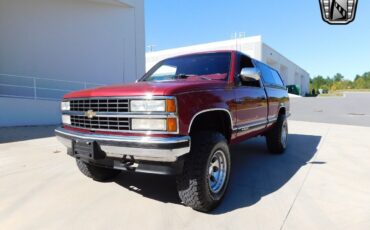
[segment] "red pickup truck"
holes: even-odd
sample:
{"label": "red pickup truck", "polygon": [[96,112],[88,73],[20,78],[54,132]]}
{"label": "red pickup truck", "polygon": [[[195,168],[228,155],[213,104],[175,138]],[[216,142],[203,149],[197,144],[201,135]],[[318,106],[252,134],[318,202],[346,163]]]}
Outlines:
{"label": "red pickup truck", "polygon": [[288,133],[287,118],[289,114],[289,97],[285,86],[278,72],[268,66],[237,51],[217,51],[185,55],[167,59],[160,62],[135,83],[111,86],[73,92],[66,95],[61,104],[63,126],[55,130],[56,136],[68,149],[67,153],[75,158],[81,173],[98,181],[111,180],[122,171],[150,173],[166,175],[176,175],[178,193],[182,203],[199,211],[208,212],[217,206],[224,196],[230,176],[231,162],[229,146],[238,142],[261,135],[265,136],[268,149],[271,153],[280,154],[286,149]]}

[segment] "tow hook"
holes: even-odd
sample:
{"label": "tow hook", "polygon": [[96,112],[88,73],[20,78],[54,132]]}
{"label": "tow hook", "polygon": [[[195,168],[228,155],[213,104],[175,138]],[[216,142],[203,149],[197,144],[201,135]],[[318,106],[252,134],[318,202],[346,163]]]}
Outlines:
{"label": "tow hook", "polygon": [[123,169],[127,170],[128,171],[135,171],[135,170],[137,166],[135,163],[135,160],[133,156],[125,155],[123,155],[122,159],[119,161],[114,161],[114,168]]}

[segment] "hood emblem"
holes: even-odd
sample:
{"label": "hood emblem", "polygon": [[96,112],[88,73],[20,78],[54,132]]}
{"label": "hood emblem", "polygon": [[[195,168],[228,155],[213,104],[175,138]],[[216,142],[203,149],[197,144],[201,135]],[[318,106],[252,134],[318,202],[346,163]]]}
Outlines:
{"label": "hood emblem", "polygon": [[93,111],[93,110],[89,110],[85,112],[85,116],[90,119],[94,118],[96,116],[96,112]]}

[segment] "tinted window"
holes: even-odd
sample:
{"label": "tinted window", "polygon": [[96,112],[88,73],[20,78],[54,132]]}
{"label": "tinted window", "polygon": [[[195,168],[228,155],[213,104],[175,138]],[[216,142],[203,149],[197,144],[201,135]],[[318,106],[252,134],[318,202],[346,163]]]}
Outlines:
{"label": "tinted window", "polygon": [[245,67],[250,68],[255,66],[253,64],[251,58],[247,57],[249,56],[242,55],[240,56],[240,60],[239,75],[240,73],[242,69],[243,68],[247,68]]}
{"label": "tinted window", "polygon": [[239,62],[239,66],[236,73],[237,73],[237,77],[235,77],[235,79],[236,85],[240,86],[259,87],[260,87],[260,81],[256,81],[255,79],[250,79],[250,81],[241,81],[239,75],[240,74],[242,69],[245,68],[253,68],[254,66],[254,65],[251,58],[245,55],[240,55]]}
{"label": "tinted window", "polygon": [[272,75],[274,79],[276,85],[284,87],[284,84],[279,74],[276,70],[272,70],[271,68]]}
{"label": "tinted window", "polygon": [[274,85],[276,84],[273,76],[272,73],[271,69],[267,66],[261,63],[259,63],[259,65],[262,75],[263,82],[268,85]]}
{"label": "tinted window", "polygon": [[205,54],[199,54],[183,56],[167,59],[159,63],[150,70],[141,81],[160,81],[184,79],[192,80],[193,79],[218,80],[226,80],[229,74],[231,58],[231,53],[209,53]]}
{"label": "tinted window", "polygon": [[260,63],[258,63],[259,66],[262,73],[262,77],[263,81],[266,85],[275,85],[284,87],[284,84],[279,74],[276,70],[272,69],[268,66],[264,64]]}

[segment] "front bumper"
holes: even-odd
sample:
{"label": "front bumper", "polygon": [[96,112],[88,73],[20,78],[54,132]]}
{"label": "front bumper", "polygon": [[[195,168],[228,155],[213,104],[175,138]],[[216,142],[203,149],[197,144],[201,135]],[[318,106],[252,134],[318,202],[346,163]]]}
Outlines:
{"label": "front bumper", "polygon": [[190,136],[162,138],[135,136],[123,136],[103,135],[87,133],[82,133],[69,130],[62,128],[56,128],[55,133],[60,142],[65,145],[68,149],[72,149],[73,140],[86,141],[93,141],[97,143],[102,151],[106,154],[106,157],[115,158],[132,157],[136,160],[152,161],[159,162],[174,162],[182,156],[190,152]]}
{"label": "front bumper", "polygon": [[190,137],[186,136],[163,138],[152,137],[132,136],[99,135],[101,134],[75,132],[62,128],[56,128],[55,133],[58,140],[67,147],[69,155],[81,160],[97,166],[127,171],[167,175],[172,175],[181,173],[183,164],[183,156],[190,152]]}

